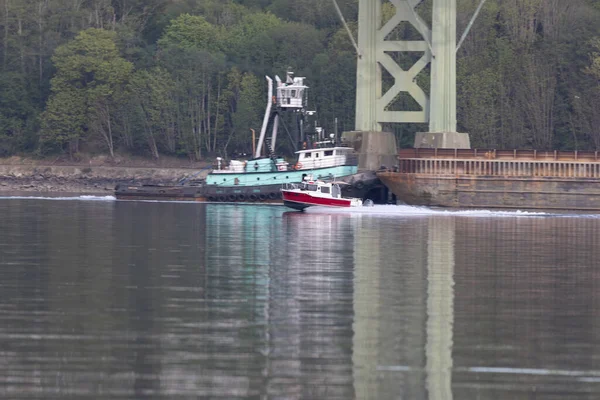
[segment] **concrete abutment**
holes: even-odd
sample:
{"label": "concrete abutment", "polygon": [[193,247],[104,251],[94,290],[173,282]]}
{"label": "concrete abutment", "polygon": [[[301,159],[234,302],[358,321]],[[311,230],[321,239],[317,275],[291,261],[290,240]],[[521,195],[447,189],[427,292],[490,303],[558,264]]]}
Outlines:
{"label": "concrete abutment", "polygon": [[342,133],[342,140],[354,148],[359,156],[359,170],[378,170],[381,166],[385,166],[389,168],[393,167],[397,162],[397,149],[395,137],[392,133],[388,132],[366,131],[351,131]]}

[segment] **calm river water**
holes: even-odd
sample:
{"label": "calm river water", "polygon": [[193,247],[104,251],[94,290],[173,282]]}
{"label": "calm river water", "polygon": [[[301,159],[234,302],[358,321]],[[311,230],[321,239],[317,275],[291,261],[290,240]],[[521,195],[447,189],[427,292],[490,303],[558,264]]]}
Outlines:
{"label": "calm river water", "polygon": [[79,200],[2,198],[0,208],[0,399],[198,399],[203,398],[306,399],[495,399],[600,399],[600,216],[477,212],[441,212],[407,207],[381,206],[350,213],[288,212],[283,207],[137,202],[87,198]]}

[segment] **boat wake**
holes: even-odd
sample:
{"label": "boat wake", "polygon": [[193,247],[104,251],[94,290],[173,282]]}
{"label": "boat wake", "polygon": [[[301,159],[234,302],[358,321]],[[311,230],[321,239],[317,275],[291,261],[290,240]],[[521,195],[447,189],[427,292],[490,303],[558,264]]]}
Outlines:
{"label": "boat wake", "polygon": [[0,200],[55,200],[59,200],[63,201],[67,200],[88,201],[114,201],[116,200],[115,196],[103,196],[83,195],[78,196],[63,196],[59,197],[43,196],[10,196],[0,197]]}
{"label": "boat wake", "polygon": [[580,214],[557,211],[533,211],[511,210],[487,210],[483,209],[463,210],[456,210],[436,209],[425,207],[402,205],[375,205],[370,207],[335,208],[325,207],[310,207],[305,210],[305,213],[318,213],[360,215],[387,216],[400,216],[404,217],[419,216],[452,216],[475,217],[485,217],[489,218],[494,217],[577,217],[600,218],[600,214]]}

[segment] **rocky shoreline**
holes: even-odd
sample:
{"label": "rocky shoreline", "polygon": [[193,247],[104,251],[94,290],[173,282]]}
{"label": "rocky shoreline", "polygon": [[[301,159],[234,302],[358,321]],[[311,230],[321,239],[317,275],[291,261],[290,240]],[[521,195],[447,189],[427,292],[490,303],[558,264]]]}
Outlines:
{"label": "rocky shoreline", "polygon": [[87,194],[104,192],[109,194],[114,191],[114,186],[110,180],[76,181],[63,178],[36,178],[28,179],[20,178],[2,177],[0,180],[0,195],[4,192],[33,192],[56,193],[76,193]]}
{"label": "rocky shoreline", "polygon": [[44,166],[0,165],[0,196],[5,196],[20,192],[33,192],[49,194],[54,193],[87,194],[94,194],[113,195],[115,186],[120,183],[141,184],[175,184],[182,179],[191,177],[199,179],[205,176],[208,171],[199,174],[196,169],[165,168],[98,167],[64,166]]}

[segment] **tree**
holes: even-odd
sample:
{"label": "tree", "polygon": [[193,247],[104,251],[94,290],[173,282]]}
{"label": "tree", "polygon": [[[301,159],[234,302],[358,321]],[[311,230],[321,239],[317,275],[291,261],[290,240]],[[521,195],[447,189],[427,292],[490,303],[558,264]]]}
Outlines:
{"label": "tree", "polygon": [[226,153],[228,146],[238,152],[244,152],[251,153],[252,147],[250,137],[250,129],[254,129],[258,133],[261,128],[261,111],[263,111],[265,99],[264,91],[259,79],[253,73],[246,73],[240,76],[239,71],[234,69],[229,75],[230,85],[230,92],[232,93],[231,106],[231,114],[232,124],[229,137],[224,147]]}
{"label": "tree", "polygon": [[165,33],[158,41],[158,46],[167,48],[175,46],[183,48],[195,48],[204,50],[208,52],[219,52],[225,47],[225,43],[221,29],[209,23],[201,16],[193,16],[189,14],[183,14],[171,22]]}
{"label": "tree", "polygon": [[[111,154],[120,144],[133,152],[186,155],[195,159],[248,145],[247,127],[258,128],[264,108],[264,75],[284,74],[288,67],[308,79],[310,108],[318,112],[318,123],[331,133],[337,118],[339,131],[354,129],[356,82],[356,54],[330,0],[2,0],[0,9],[0,154],[33,150],[37,142],[75,151],[81,141],[89,151],[105,150]],[[600,0],[498,0],[486,2],[458,54],[458,129],[470,133],[473,145],[503,148],[554,147],[561,149],[600,148],[600,125],[597,110],[600,105],[599,73],[600,35]],[[412,133],[428,128],[418,124],[388,124],[384,128],[394,130],[402,146],[412,145]],[[480,0],[457,0],[458,34],[464,30]],[[337,0],[352,30],[357,33],[357,0]],[[422,54],[415,52],[391,52],[392,57],[404,68]],[[432,1],[422,1],[415,11],[430,24]],[[404,33],[407,40],[421,39],[404,24],[392,32],[388,39]],[[117,44],[109,49],[103,36],[86,29],[100,28],[114,33],[110,41]],[[409,96],[399,96],[391,107],[400,109],[415,102]],[[393,3],[383,2],[383,20],[387,20],[397,13]],[[426,93],[430,72],[426,68],[416,79]],[[126,86],[131,68],[123,59],[135,65],[135,86]],[[393,85],[393,78],[384,72],[383,90]],[[287,136],[283,133],[278,148],[284,150]],[[145,94],[135,98],[133,92]]]}
{"label": "tree", "polygon": [[114,133],[112,128],[113,110],[118,106],[115,101],[126,82],[133,68],[132,64],[120,57],[115,44],[116,34],[102,29],[91,28],[79,33],[75,39],[67,44],[59,47],[52,59],[58,71],[52,81],[52,93],[46,111],[43,116],[44,124],[43,138],[44,142],[63,146],[68,140],[70,154],[78,150],[78,142],[90,132],[100,135],[104,140],[111,156],[114,157]]}
{"label": "tree", "polygon": [[596,38],[592,40],[592,44],[596,51],[591,54],[591,64],[588,69],[588,71],[591,75],[596,77],[600,82],[600,38]]}
{"label": "tree", "polygon": [[0,156],[6,156],[22,150],[31,151],[34,149],[37,141],[37,131],[38,115],[34,105],[31,101],[31,97],[24,95],[29,93],[27,87],[26,77],[20,73],[7,73],[0,75]]}
{"label": "tree", "polygon": [[[327,1],[319,0],[297,0],[293,1],[283,0],[274,0],[267,9],[283,19],[308,24],[320,29],[331,29],[336,30],[341,24],[339,18],[331,0]],[[354,0],[337,0],[338,4],[347,20],[357,20],[358,2]]]}
{"label": "tree", "polygon": [[65,145],[69,145],[68,151],[71,157],[76,151],[77,153],[79,140],[84,136],[86,124],[86,115],[85,98],[82,91],[65,89],[57,92],[51,96],[47,104],[46,110],[42,116],[42,134],[41,139],[44,144],[52,146],[56,146],[62,149]]}
{"label": "tree", "polygon": [[283,22],[273,14],[256,13],[246,15],[240,22],[230,30],[228,41],[229,44],[227,54],[232,61],[241,69],[247,71],[251,71],[261,75],[272,72],[274,61],[274,56],[273,51],[277,46],[272,34],[282,26]]}
{"label": "tree", "polygon": [[176,141],[174,125],[174,116],[175,106],[173,100],[174,83],[168,73],[159,67],[148,71],[144,70],[136,72],[132,77],[127,89],[129,101],[134,104],[143,124],[144,136],[153,157],[159,159],[159,145],[161,137],[166,150],[173,154],[176,152]]}
{"label": "tree", "polygon": [[201,159],[204,150],[211,152],[216,150],[223,119],[222,92],[224,87],[223,78],[225,67],[225,55],[220,51],[227,47],[227,33],[222,29],[214,26],[201,17],[183,14],[171,23],[159,41],[160,53],[160,63],[171,75],[176,87],[176,100],[178,112],[177,125],[178,135],[186,152],[195,159]]}

